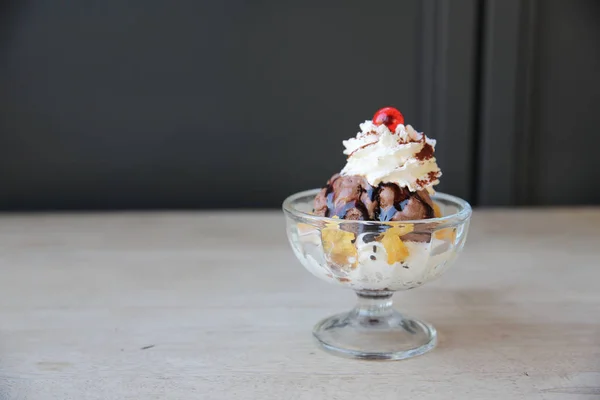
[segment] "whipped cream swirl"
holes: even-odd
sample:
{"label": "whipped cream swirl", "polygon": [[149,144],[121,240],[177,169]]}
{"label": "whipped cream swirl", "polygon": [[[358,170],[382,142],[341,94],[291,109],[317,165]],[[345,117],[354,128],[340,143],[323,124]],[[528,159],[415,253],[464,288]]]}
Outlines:
{"label": "whipped cream swirl", "polygon": [[371,185],[376,186],[381,183],[394,183],[401,187],[407,187],[410,191],[427,190],[433,193],[433,186],[439,183],[439,177],[442,175],[434,156],[435,140],[428,138],[422,133],[415,131],[412,126],[399,124],[396,128],[395,132],[391,132],[386,125],[375,125],[370,121],[365,121],[360,127],[361,131],[355,137],[342,142],[345,148],[344,154],[348,155],[347,163],[341,172],[344,175],[357,175],[365,177]]}

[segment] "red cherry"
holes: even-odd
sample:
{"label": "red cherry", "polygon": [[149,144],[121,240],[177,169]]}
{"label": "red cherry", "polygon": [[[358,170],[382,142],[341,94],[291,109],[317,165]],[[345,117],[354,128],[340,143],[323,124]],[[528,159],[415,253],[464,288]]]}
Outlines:
{"label": "red cherry", "polygon": [[392,107],[386,107],[377,111],[374,116],[372,120],[373,123],[378,126],[384,124],[382,125],[386,125],[391,132],[395,132],[396,127],[400,124],[404,124],[404,118],[402,114],[396,109]]}

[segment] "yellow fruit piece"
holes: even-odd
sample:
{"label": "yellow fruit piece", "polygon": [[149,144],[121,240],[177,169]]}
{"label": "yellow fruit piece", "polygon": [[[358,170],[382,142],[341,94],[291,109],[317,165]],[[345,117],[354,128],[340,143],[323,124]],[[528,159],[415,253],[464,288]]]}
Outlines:
{"label": "yellow fruit piece", "polygon": [[434,202],[433,203],[434,215],[437,219],[438,218],[443,216],[441,212],[441,210],[438,204]]}
{"label": "yellow fruit piece", "polygon": [[358,260],[358,255],[356,247],[354,243],[355,236],[352,232],[348,232],[340,229],[339,225],[335,223],[329,223],[321,231],[322,242],[326,258],[336,265],[341,267],[349,265],[355,267]]}
{"label": "yellow fruit piece", "polygon": [[309,224],[303,223],[298,223],[297,225],[298,233],[301,235],[303,235],[311,233],[316,231],[318,229],[314,226]]}
{"label": "yellow fruit piece", "polygon": [[408,249],[407,248],[400,238],[402,236],[413,231],[414,228],[412,224],[406,224],[392,227],[382,234],[379,238],[380,242],[384,245],[387,253],[387,261],[389,265],[406,260],[409,255]]}
{"label": "yellow fruit piece", "polygon": [[381,241],[386,249],[387,253],[387,261],[389,265],[391,265],[397,262],[401,262],[405,260],[409,255],[408,250],[402,241],[398,236],[392,235],[385,235]]}
{"label": "yellow fruit piece", "polygon": [[446,240],[452,242],[454,242],[456,238],[456,229],[454,228],[444,228],[434,232],[434,237],[437,239],[442,240]]}

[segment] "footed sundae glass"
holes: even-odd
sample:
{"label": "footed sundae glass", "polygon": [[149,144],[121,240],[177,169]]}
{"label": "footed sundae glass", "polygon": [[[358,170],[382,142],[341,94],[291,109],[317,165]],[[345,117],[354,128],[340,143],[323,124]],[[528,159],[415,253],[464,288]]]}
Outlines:
{"label": "footed sundae glass", "polygon": [[457,197],[441,193],[432,196],[436,211],[437,218],[407,221],[362,221],[323,217],[312,214],[313,202],[319,190],[315,189],[294,194],[284,201],[283,208],[286,218],[287,234],[293,251],[304,267],[314,275],[330,283],[353,289],[358,297],[357,305],[350,311],[328,317],[317,323],[312,332],[318,344],[324,349],[335,354],[353,358],[398,360],[420,355],[434,348],[437,341],[436,329],[426,322],[406,316],[393,308],[392,297],[394,292],[416,288],[440,276],[454,261],[464,246],[471,214],[471,207],[467,202]]}

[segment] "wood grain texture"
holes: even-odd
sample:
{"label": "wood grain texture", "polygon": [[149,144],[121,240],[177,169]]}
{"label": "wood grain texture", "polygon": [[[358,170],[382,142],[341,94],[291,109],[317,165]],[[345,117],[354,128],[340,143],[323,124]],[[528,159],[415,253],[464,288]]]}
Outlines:
{"label": "wood grain texture", "polygon": [[600,397],[600,209],[475,211],[469,241],[457,263],[439,280],[414,291],[395,294],[397,308],[432,322],[440,332],[440,345],[431,354],[400,362],[370,362],[341,359],[318,350],[311,341],[311,328],[321,317],[353,306],[353,293],[321,282],[304,271],[287,246],[282,215],[278,212],[228,213],[143,213],[0,216],[0,399],[64,400],[69,399],[401,399],[591,399]]}

